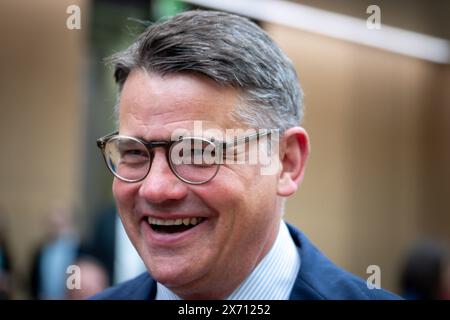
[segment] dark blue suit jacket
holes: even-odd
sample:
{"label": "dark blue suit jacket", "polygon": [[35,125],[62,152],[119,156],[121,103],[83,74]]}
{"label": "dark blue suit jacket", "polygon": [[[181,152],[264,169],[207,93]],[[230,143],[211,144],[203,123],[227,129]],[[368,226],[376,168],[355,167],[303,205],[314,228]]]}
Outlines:
{"label": "dark blue suit jacket", "polygon": [[[304,234],[290,225],[288,226],[290,233],[297,247],[301,260],[301,266],[290,296],[290,300],[318,300],[331,299],[335,300],[348,299],[356,300],[367,299],[400,299],[399,297],[382,289],[368,289],[365,281],[339,268],[328,259],[308,240]],[[156,295],[156,281],[152,279],[148,273],[144,273],[133,279],[110,288],[90,298],[96,300],[100,299],[121,300],[153,300]]]}

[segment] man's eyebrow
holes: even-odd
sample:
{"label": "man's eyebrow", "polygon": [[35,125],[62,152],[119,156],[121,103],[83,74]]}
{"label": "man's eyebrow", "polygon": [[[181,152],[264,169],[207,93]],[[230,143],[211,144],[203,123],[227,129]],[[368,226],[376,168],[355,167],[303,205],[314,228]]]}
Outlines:
{"label": "man's eyebrow", "polygon": [[165,139],[164,138],[160,139],[147,139],[145,138],[141,135],[129,135],[125,134],[125,136],[133,137],[134,138],[142,141],[145,142],[149,143],[150,142],[167,142],[171,141],[170,137]]}

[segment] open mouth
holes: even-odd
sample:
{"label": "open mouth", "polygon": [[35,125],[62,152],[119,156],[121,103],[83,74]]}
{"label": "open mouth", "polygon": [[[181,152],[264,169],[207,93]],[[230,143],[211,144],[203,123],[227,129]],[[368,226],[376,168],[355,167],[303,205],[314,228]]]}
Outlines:
{"label": "open mouth", "polygon": [[180,219],[182,218],[176,219],[157,219],[152,217],[148,217],[148,222],[151,228],[156,232],[163,233],[167,233],[171,234],[184,232],[195,227],[204,222],[205,218],[201,217],[188,218]]}

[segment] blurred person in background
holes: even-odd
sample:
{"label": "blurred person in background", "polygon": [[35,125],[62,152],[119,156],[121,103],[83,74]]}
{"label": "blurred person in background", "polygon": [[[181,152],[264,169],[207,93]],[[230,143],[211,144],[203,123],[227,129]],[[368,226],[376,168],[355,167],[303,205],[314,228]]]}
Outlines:
{"label": "blurred person in background", "polygon": [[402,294],[405,299],[414,300],[450,300],[450,263],[448,250],[440,243],[428,239],[417,242],[407,254],[401,274],[401,284]]}
{"label": "blurred person in background", "polygon": [[[127,49],[111,57],[120,94],[118,109],[118,131],[97,140],[109,169],[114,174],[113,193],[126,232],[145,264],[148,272],[96,295],[93,299],[249,299],[274,300],[297,299],[395,299],[399,297],[381,289],[370,290],[365,281],[337,267],[314,246],[303,233],[283,220],[285,199],[295,193],[302,180],[309,151],[309,139],[305,130],[299,126],[302,118],[302,94],[293,64],[262,29],[247,19],[226,13],[210,11],[188,11],[152,25]],[[238,154],[254,153],[258,146],[262,148],[258,154],[267,157],[270,169],[261,162],[255,164],[222,162],[222,157],[231,160]],[[181,154],[188,156],[201,156],[200,162],[177,162],[176,157]],[[211,129],[211,136],[204,131],[190,136],[196,121],[202,121],[205,130]],[[212,162],[201,161],[208,151],[220,157]],[[224,139],[223,132],[234,128],[242,131]],[[174,132],[180,129],[187,131],[186,135],[174,137]],[[249,129],[255,133],[243,135]]]}
{"label": "blurred person in background", "polygon": [[9,251],[8,246],[6,242],[6,237],[5,233],[6,227],[5,219],[2,215],[1,208],[0,211],[0,300],[11,299],[11,285],[12,287],[11,280],[12,282],[11,275],[11,265]]}
{"label": "blurred person in background", "polygon": [[108,287],[108,274],[104,266],[91,256],[81,254],[76,260],[73,264],[79,267],[80,276],[79,283],[80,284],[79,288],[67,288],[66,294],[66,298],[70,300],[82,300],[86,299],[91,296],[102,291]]}
{"label": "blurred person in background", "polygon": [[37,249],[32,262],[31,279],[31,294],[34,299],[64,299],[66,292],[66,280],[67,276],[66,271],[69,265],[73,264],[78,254],[80,246],[80,239],[74,221],[73,210],[69,205],[62,203],[55,203],[52,207],[51,211],[48,217],[48,239]]}

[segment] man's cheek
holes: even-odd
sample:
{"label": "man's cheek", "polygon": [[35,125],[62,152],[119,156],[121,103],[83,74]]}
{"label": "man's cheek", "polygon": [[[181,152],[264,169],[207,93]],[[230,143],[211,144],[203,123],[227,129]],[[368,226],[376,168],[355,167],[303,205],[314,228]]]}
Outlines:
{"label": "man's cheek", "polygon": [[116,179],[114,179],[112,187],[112,191],[115,198],[117,202],[117,204],[122,206],[124,205],[132,199],[132,195],[133,191],[130,184],[126,184],[123,182],[119,181]]}

